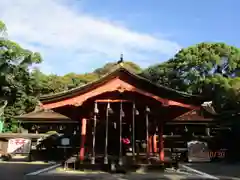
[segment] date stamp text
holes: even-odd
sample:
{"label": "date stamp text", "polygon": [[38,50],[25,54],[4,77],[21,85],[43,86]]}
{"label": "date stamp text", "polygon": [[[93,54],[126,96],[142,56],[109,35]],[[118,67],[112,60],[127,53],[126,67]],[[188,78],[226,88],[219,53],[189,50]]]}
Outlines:
{"label": "date stamp text", "polygon": [[209,151],[209,156],[211,159],[214,158],[225,158],[225,156],[226,150],[224,149],[220,149],[222,150],[213,151]]}

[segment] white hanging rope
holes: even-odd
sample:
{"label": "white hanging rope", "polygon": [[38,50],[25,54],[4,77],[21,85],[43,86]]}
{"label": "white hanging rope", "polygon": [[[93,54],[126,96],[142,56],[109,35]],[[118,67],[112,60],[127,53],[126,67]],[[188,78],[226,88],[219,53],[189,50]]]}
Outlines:
{"label": "white hanging rope", "polygon": [[217,114],[212,104],[212,101],[207,101],[209,102],[204,102],[201,106],[208,112],[214,115],[218,115]]}
{"label": "white hanging rope", "polygon": [[4,114],[4,110],[8,103],[8,101],[6,100],[2,100],[1,105],[3,101],[3,106],[0,107],[0,117]]}

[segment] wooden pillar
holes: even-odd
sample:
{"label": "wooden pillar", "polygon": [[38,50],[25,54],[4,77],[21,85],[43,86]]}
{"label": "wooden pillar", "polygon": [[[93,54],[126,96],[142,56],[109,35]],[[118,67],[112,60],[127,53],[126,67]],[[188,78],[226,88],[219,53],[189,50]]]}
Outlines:
{"label": "wooden pillar", "polygon": [[148,143],[149,141],[148,147],[149,145],[149,153],[152,154],[153,152],[153,136],[151,134],[149,137]]}
{"label": "wooden pillar", "polygon": [[160,161],[164,161],[164,147],[163,132],[163,123],[159,124],[159,157]]}
{"label": "wooden pillar", "polygon": [[122,159],[122,121],[123,113],[122,102],[120,102],[120,109],[119,124],[119,144],[120,142],[119,147],[119,165],[122,165],[123,164]]}
{"label": "wooden pillar", "polygon": [[81,164],[84,160],[85,152],[85,147],[86,133],[86,126],[87,122],[86,118],[82,118],[81,123],[82,123],[81,128],[81,139],[80,152],[79,157]]}
{"label": "wooden pillar", "polygon": [[104,160],[104,164],[108,164],[108,123],[109,115],[110,103],[108,102],[106,110],[106,120],[105,124],[106,122],[105,133],[105,147]]}
{"label": "wooden pillar", "polygon": [[132,153],[133,161],[135,161],[135,120],[136,110],[135,103],[133,103],[132,112]]}
{"label": "wooden pillar", "polygon": [[91,164],[95,164],[95,146],[96,132],[96,124],[98,111],[97,102],[95,102],[94,107],[94,117],[93,121],[94,119],[93,126],[93,133],[92,148],[92,157]]}
{"label": "wooden pillar", "polygon": [[155,133],[153,136],[153,153],[156,154],[157,152],[157,135]]}
{"label": "wooden pillar", "polygon": [[149,116],[150,110],[148,106],[146,106],[145,112],[146,116],[145,114],[146,129],[146,149],[147,147],[146,152],[147,162],[149,159]]}

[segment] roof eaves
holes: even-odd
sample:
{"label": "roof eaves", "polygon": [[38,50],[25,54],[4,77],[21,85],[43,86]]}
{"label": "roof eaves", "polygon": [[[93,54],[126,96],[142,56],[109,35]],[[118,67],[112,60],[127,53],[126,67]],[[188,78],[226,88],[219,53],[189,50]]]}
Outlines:
{"label": "roof eaves", "polygon": [[[38,111],[35,111],[25,114],[19,116],[15,116],[14,118],[19,119],[58,119],[67,120],[71,120],[70,118],[66,116],[59,113],[55,112],[52,110],[44,110],[42,109]],[[42,116],[39,116],[39,117],[35,115],[39,113],[46,113],[45,116],[40,117]],[[48,112],[50,116],[50,117],[48,116],[47,118],[46,116]]]}
{"label": "roof eaves", "polygon": [[116,66],[111,72],[105,75],[94,81],[82,86],[78,87],[65,91],[49,95],[45,95],[40,97],[40,99],[42,102],[47,101],[53,99],[60,98],[64,96],[71,96],[76,93],[83,90],[88,88],[95,84],[97,84],[105,80],[109,77],[114,75],[121,71],[123,71],[135,78],[139,79],[148,83],[158,88],[164,89],[171,92],[176,93],[184,97],[188,97],[203,98],[203,96],[195,95],[187,93],[180,91],[164,86],[157,84],[156,84],[145,78],[141,76],[136,74],[128,69],[122,66]]}
{"label": "roof eaves", "polygon": [[40,97],[41,102],[42,101],[54,98],[58,98],[66,95],[71,93],[75,93],[78,92],[95,84],[97,84],[113,74],[114,74],[121,68],[116,68],[114,69],[109,73],[92,82],[86,84],[72,89],[65,91],[49,95],[44,95]]}

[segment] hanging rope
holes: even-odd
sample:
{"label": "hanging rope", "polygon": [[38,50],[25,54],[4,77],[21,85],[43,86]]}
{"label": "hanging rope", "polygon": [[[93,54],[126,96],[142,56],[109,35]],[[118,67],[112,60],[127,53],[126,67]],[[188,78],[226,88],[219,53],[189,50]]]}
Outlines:
{"label": "hanging rope", "polygon": [[208,112],[214,115],[218,115],[217,114],[213,106],[213,102],[211,101],[207,102],[204,102],[201,106]]}
{"label": "hanging rope", "polygon": [[4,104],[0,107],[0,117],[4,114],[4,110],[8,103],[8,101],[6,100],[2,100],[0,103],[0,104]]}

